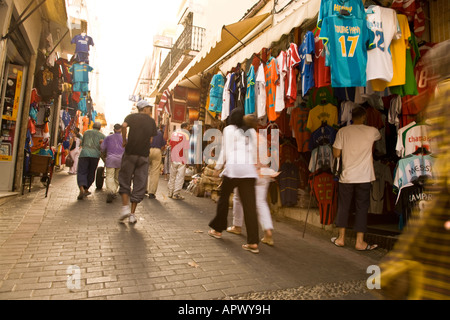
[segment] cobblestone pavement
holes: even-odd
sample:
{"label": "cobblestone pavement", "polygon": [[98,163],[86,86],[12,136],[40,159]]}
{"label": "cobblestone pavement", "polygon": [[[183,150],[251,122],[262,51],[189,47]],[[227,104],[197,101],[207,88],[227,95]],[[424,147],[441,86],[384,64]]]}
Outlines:
{"label": "cobblestone pavement", "polygon": [[293,299],[375,299],[375,295],[366,288],[367,267],[376,264],[384,254],[384,250],[360,253],[351,248],[338,248],[330,243],[330,233],[309,226],[303,239],[303,224],[275,218],[274,248],[261,243],[258,255],[240,249],[246,240],[245,231],[239,236],[224,232],[222,239],[212,239],[207,233],[209,221],[214,217],[216,204],[209,198],[197,198],[185,192],[186,200],[180,201],[167,198],[166,182],[161,178],[156,200],[145,199],[137,208],[137,225],[116,223],[121,206],[118,199],[112,204],[106,204],[106,191],[91,189],[92,195],[82,201],[77,201],[76,177],[60,172],[54,175],[48,198],[44,198],[44,190],[36,183],[32,191],[0,206],[0,299],[93,299],[190,300]]}

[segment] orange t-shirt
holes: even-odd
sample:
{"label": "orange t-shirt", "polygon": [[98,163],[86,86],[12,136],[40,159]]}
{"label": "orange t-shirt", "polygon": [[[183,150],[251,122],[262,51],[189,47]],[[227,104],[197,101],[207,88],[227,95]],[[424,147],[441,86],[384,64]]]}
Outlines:
{"label": "orange t-shirt", "polygon": [[268,121],[274,121],[279,117],[275,111],[276,91],[276,84],[279,79],[279,77],[276,59],[271,56],[265,67],[266,91],[267,98],[266,101]]}

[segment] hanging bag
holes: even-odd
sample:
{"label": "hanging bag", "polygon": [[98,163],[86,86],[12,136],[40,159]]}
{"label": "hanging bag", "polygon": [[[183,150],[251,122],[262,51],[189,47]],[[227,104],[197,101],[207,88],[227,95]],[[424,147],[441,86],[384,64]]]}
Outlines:
{"label": "hanging bag", "polygon": [[69,168],[70,168],[74,165],[74,161],[70,154],[66,157],[65,162],[65,166]]}

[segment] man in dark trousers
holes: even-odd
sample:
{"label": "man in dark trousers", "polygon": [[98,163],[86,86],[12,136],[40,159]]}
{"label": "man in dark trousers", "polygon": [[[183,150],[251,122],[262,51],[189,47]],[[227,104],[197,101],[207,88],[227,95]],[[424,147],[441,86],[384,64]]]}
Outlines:
{"label": "man in dark trousers", "polygon": [[381,139],[381,134],[377,129],[366,125],[367,117],[366,109],[358,105],[352,112],[353,124],[349,126],[344,127],[338,131],[333,147],[333,154],[336,159],[342,156],[342,172],[339,179],[338,202],[338,210],[335,224],[339,232],[339,236],[331,239],[335,245],[340,247],[344,246],[345,232],[348,222],[352,201],[354,198],[356,207],[354,231],[357,233],[355,249],[361,251],[377,249],[377,245],[367,244],[364,240],[364,235],[367,229],[367,219],[370,202],[370,196],[371,182],[376,180],[373,163],[373,146],[375,141]]}
{"label": "man in dark trousers", "polygon": [[78,198],[78,200],[83,200],[85,196],[90,195],[89,189],[95,180],[95,177],[101,153],[101,144],[105,138],[104,134],[100,132],[101,128],[101,124],[97,122],[93,125],[93,129],[86,131],[82,139],[81,146],[81,153],[80,153],[77,171],[77,181],[80,191]]}
{"label": "man in dark trousers", "polygon": [[[122,131],[123,145],[126,149],[122,160],[121,169],[119,173],[119,181],[120,187],[119,192],[122,198],[122,207],[119,220],[121,222],[129,217],[129,222],[133,224],[137,222],[135,215],[137,204],[144,200],[148,179],[149,155],[151,140],[157,133],[156,123],[151,116],[152,107],[149,102],[142,100],[137,103],[138,113],[131,114],[126,117],[122,126]],[[127,138],[127,132],[129,128],[128,139]],[[133,184],[133,189],[130,188]]]}

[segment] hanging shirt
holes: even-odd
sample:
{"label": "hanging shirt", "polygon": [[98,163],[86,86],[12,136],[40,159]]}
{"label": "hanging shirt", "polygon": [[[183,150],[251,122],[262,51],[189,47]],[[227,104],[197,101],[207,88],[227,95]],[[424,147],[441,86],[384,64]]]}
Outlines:
{"label": "hanging shirt", "polygon": [[380,161],[374,161],[374,169],[376,180],[372,184],[370,194],[371,194],[369,212],[373,214],[383,214],[386,184],[393,185],[393,181],[391,171],[389,167],[385,164]]}
{"label": "hanging shirt", "polygon": [[374,48],[368,51],[367,74],[367,80],[380,79],[388,82],[392,80],[393,74],[393,67],[391,53],[389,48],[393,39],[398,39],[401,37],[401,33],[398,24],[396,13],[393,9],[385,8],[378,6],[371,6],[366,10],[367,16],[367,21],[371,31],[375,34],[374,43]]}
{"label": "hanging shirt", "polygon": [[306,152],[311,150],[308,147],[308,142],[310,138],[311,132],[307,130],[306,126],[307,126],[308,117],[310,110],[307,106],[300,105],[293,109],[291,113],[290,120],[290,126],[294,134],[297,144],[298,152]]}
{"label": "hanging shirt", "polygon": [[245,102],[245,114],[253,114],[255,111],[255,73],[253,65],[251,65],[249,71],[247,75],[247,86]]}
{"label": "hanging shirt", "polygon": [[314,31],[315,36],[314,37],[315,46],[314,65],[314,79],[315,87],[318,88],[331,85],[331,78],[330,67],[325,65],[326,59],[326,52],[321,39],[320,41],[320,29],[316,28]]}
{"label": "hanging shirt", "polygon": [[276,97],[276,85],[279,78],[279,71],[277,65],[276,58],[270,57],[266,65],[265,71],[266,87],[266,92],[267,98],[266,103],[268,119],[270,121],[275,121],[277,117],[275,109]]}
{"label": "hanging shirt", "polygon": [[257,117],[260,118],[264,117],[266,114],[266,103],[267,95],[266,97],[265,79],[265,75],[264,66],[262,62],[259,67],[256,75],[255,90],[255,108],[257,113]]}
{"label": "hanging shirt", "polygon": [[287,60],[286,52],[283,51],[282,50],[277,58],[277,63],[279,74],[279,80],[276,88],[275,107],[275,112],[279,113],[280,112],[285,108],[285,83],[287,72]]}
{"label": "hanging shirt", "polygon": [[285,101],[287,107],[293,106],[297,98],[297,79],[296,68],[301,61],[297,45],[295,43],[291,43],[289,48],[287,51],[287,55],[286,59],[287,63],[287,68],[286,83],[285,87],[286,89],[285,93],[286,103]]}
{"label": "hanging shirt", "polygon": [[402,85],[406,84],[406,51],[409,46],[409,41],[411,37],[410,26],[409,28],[408,20],[406,16],[401,14],[397,14],[397,18],[401,32],[401,37],[398,39],[394,39],[391,44],[390,49],[392,57],[393,69],[393,77],[390,82],[379,80],[372,80],[371,83],[373,90],[378,91],[384,91],[386,87]]}
{"label": "hanging shirt", "polygon": [[337,107],[331,104],[327,104],[325,105],[319,105],[313,108],[310,112],[308,117],[307,126],[307,130],[312,133],[321,127],[323,122],[326,122],[330,126],[338,127],[338,112]]}
{"label": "hanging shirt", "polygon": [[401,189],[411,183],[413,183],[421,177],[428,177],[433,178],[434,175],[433,168],[436,158],[431,155],[410,155],[406,157],[399,160],[395,169],[394,180],[394,186],[397,190],[401,191]]}
{"label": "hanging shirt", "polygon": [[[300,59],[301,57],[300,67],[302,79],[302,96],[305,96],[308,92],[310,88],[314,87],[314,62],[313,58],[315,55],[315,45],[314,36],[312,32],[308,31],[305,35],[302,43],[299,49]],[[312,61],[308,61],[309,58]]]}
{"label": "hanging shirt", "polygon": [[317,26],[321,29],[323,21],[326,17],[339,15],[342,8],[346,10],[357,19],[361,19],[365,20],[365,12],[363,2],[360,0],[321,0],[321,2],[317,24]]}
{"label": "hanging shirt", "polygon": [[396,151],[403,157],[407,156],[415,152],[420,148],[423,148],[431,152],[431,138],[429,134],[430,130],[430,126],[425,124],[414,124],[403,131],[399,137],[401,141],[398,141]]}
{"label": "hanging shirt", "polygon": [[73,83],[79,82],[84,83],[89,83],[89,72],[92,72],[94,69],[90,66],[86,64],[75,64],[69,69],[71,73],[72,71],[73,79]]}
{"label": "hanging shirt", "polygon": [[278,181],[280,190],[281,205],[287,207],[291,207],[296,205],[298,201],[298,197],[299,175],[299,171],[297,167],[293,163],[289,162],[286,162],[281,165],[280,169],[281,173],[278,177]]}
{"label": "hanging shirt", "polygon": [[313,174],[309,179],[310,186],[311,190],[317,201],[319,206],[320,217],[320,221],[322,225],[331,225],[334,221],[337,211],[337,192],[338,184],[334,179],[333,175],[327,172],[320,172],[322,173]]}
{"label": "hanging shirt", "polygon": [[313,149],[311,153],[311,157],[309,167],[310,172],[314,172],[321,169],[331,169],[333,166],[334,161],[333,152],[332,148],[330,144],[325,144],[327,145],[321,145],[314,149]]}
{"label": "hanging shirt", "polygon": [[229,116],[230,112],[231,95],[229,89],[232,75],[233,74],[229,73],[226,78],[226,81],[224,87],[223,96],[222,109],[221,120],[224,121]]}
{"label": "hanging shirt", "polygon": [[90,46],[94,46],[94,44],[93,40],[90,36],[79,34],[81,35],[77,35],[72,39],[71,44],[76,44],[76,47],[75,52],[77,53],[81,52],[82,53],[86,53],[90,51]]}
{"label": "hanging shirt", "polygon": [[367,49],[371,46],[370,31],[365,20],[355,18],[354,16],[331,16],[324,19],[322,25],[320,37],[329,50],[332,84],[333,87],[366,87],[366,82],[367,54]]}
{"label": "hanging shirt", "polygon": [[311,137],[309,143],[309,150],[313,150],[321,145],[325,145],[328,144],[333,145],[337,133],[336,129],[328,125],[324,125],[326,126],[322,126],[311,134]]}
{"label": "hanging shirt", "polygon": [[224,79],[222,75],[221,74],[217,74],[215,75],[214,75],[210,84],[210,99],[209,110],[212,112],[221,113],[222,111],[223,94],[224,86]]}

